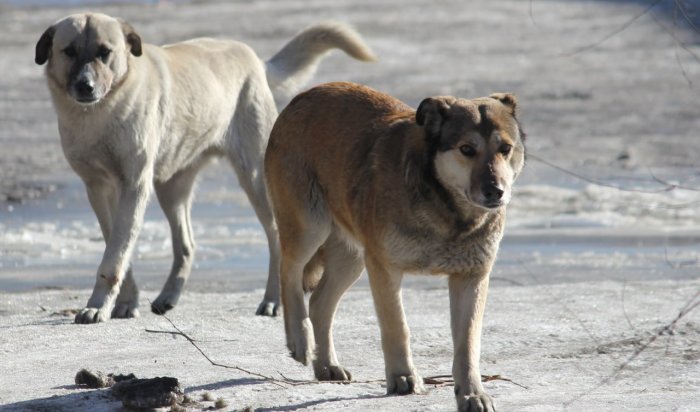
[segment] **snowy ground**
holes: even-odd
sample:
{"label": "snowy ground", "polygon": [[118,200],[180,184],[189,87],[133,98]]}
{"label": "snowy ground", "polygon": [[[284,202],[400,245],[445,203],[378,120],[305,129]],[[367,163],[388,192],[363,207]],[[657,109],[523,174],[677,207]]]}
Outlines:
{"label": "snowy ground", "polygon": [[[700,288],[699,280],[678,282],[657,280],[625,283],[608,281],[529,286],[499,286],[491,289],[483,338],[482,373],[513,380],[484,383],[501,411],[609,410],[692,411],[700,404],[699,344],[700,322],[682,319],[672,335],[664,334],[625,369],[614,376],[620,365],[668,320],[677,316],[678,302],[688,299]],[[446,411],[454,408],[453,387],[431,387],[426,396],[387,397],[383,385],[383,364],[377,324],[368,289],[359,287],[346,294],[338,314],[335,338],[340,361],[352,372],[356,383],[336,384],[277,385],[240,371],[212,366],[181,336],[146,331],[175,331],[165,319],[147,312],[141,319],[86,326],[72,324],[72,317],[60,314],[67,309],[77,309],[88,296],[87,291],[48,291],[3,295],[0,308],[3,324],[0,351],[3,361],[2,410],[65,411],[111,411],[120,405],[103,390],[78,389],[73,383],[73,375],[82,368],[147,377],[177,376],[191,398],[200,399],[205,392],[228,401],[230,410],[251,407],[264,411],[313,409],[320,410]],[[262,290],[234,293],[188,293],[169,318],[201,347],[213,361],[279,379],[312,380],[313,372],[292,360],[284,351],[284,335],[280,320],[252,316]],[[452,354],[446,289],[437,281],[434,288],[408,288],[404,294],[416,366],[423,377],[450,374]],[[195,410],[211,406],[212,402],[200,404]],[[150,292],[144,298],[156,298]]]}
{"label": "snowy ground", "polygon": [[[266,59],[298,29],[331,17],[355,24],[381,59],[377,64],[361,64],[334,53],[324,63],[314,81],[350,80],[367,84],[416,105],[424,96],[445,94],[473,97],[504,90],[518,94],[531,157],[516,187],[505,238],[493,276],[485,320],[482,373],[505,377],[527,388],[503,380],[485,383],[500,410],[697,410],[700,399],[700,309],[685,316],[616,374],[617,370],[651,337],[671,322],[700,289],[700,175],[698,171],[700,116],[697,99],[700,70],[698,39],[667,0],[597,47],[576,52],[624,26],[650,3],[642,1],[331,1],[265,1],[247,2],[203,1],[91,6],[101,11],[128,19],[149,43],[166,43],[201,35],[233,37],[249,43]],[[33,46],[45,28],[60,17],[82,9],[0,0],[0,249],[0,410],[116,410],[120,404],[99,391],[86,391],[73,386],[73,377],[80,368],[148,376],[177,376],[193,397],[209,392],[228,401],[230,410],[250,407],[266,410],[450,410],[454,407],[451,387],[435,387],[426,396],[386,397],[380,381],[383,369],[378,332],[365,276],[342,301],[335,332],[340,358],[359,382],[348,385],[312,384],[282,388],[238,371],[213,367],[182,337],[144,331],[173,329],[165,320],[144,311],[142,319],[86,326],[74,325],[65,310],[79,308],[86,302],[104,246],[81,186],[61,155],[55,119],[40,67],[33,65]],[[232,174],[223,164],[214,164],[202,176],[193,216],[198,249],[196,267],[181,303],[170,317],[215,360],[277,378],[310,379],[312,372],[297,365],[285,354],[282,320],[252,316],[262,294],[267,261],[265,237]],[[425,376],[449,374],[451,353],[445,281],[437,278],[406,278],[405,302],[418,369]],[[133,263],[144,307],[155,297],[171,265],[168,225],[154,202],[149,209]],[[569,175],[544,163],[549,162],[595,181],[634,190],[617,190]],[[698,1],[681,2],[694,8],[697,25]],[[192,410],[213,406],[205,401]]]}

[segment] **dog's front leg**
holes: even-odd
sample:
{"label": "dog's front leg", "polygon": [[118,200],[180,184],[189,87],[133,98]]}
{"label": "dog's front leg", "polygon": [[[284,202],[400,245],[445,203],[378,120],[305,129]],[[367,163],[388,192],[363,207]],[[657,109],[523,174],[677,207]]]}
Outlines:
{"label": "dog's front leg", "polygon": [[368,272],[372,294],[380,326],[382,346],[384,356],[387,391],[388,395],[395,393],[400,395],[414,393],[419,394],[425,392],[422,379],[418,374],[413,363],[410,345],[410,335],[403,308],[401,292],[401,284],[403,273],[385,267],[380,260],[370,257],[366,257],[366,267]]}
{"label": "dog's front leg", "polygon": [[76,314],[75,323],[94,323],[106,321],[110,318],[126,272],[129,267],[131,254],[141,227],[152,184],[150,174],[132,183],[123,183],[119,189],[116,211],[112,219],[111,232],[106,242],[106,249],[101,263],[98,269],[95,286],[86,307]]}
{"label": "dog's front leg", "polygon": [[[103,237],[106,243],[110,237],[112,229],[112,218],[116,212],[117,190],[110,179],[99,176],[92,175],[84,178],[88,198],[97,218],[102,231]],[[138,305],[138,299],[139,295],[131,267],[127,271],[121,286],[119,295],[112,313],[112,318],[131,318],[139,316]]]}
{"label": "dog's front leg", "polygon": [[479,365],[482,327],[482,320],[489,282],[489,269],[478,274],[456,275],[449,276],[449,288],[451,315],[451,325],[454,347],[453,376],[455,383],[455,394],[459,411],[479,412],[484,411],[493,412],[494,408],[492,400],[483,390]]}

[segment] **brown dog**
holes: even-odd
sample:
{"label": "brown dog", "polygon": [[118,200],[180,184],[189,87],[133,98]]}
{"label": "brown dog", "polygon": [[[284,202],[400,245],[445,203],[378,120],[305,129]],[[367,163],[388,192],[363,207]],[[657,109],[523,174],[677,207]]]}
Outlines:
{"label": "brown dog", "polygon": [[[401,280],[405,272],[425,272],[448,275],[454,354],[453,373],[459,410],[493,410],[492,400],[482,389],[479,367],[481,326],[490,273],[503,232],[506,205],[510,199],[512,184],[524,165],[523,135],[515,115],[516,101],[510,93],[469,100],[446,97],[426,98],[416,111],[396,99],[363,86],[347,83],[332,83],[317,87],[297,96],[281,114],[273,128],[265,159],[266,178],[280,234],[282,295],[288,347],[295,359],[307,365],[311,359],[318,380],[346,380],[352,377],[337,361],[331,333],[333,317],[340,297],[366,266],[380,324],[388,393],[418,393],[425,390],[413,364],[409,344],[409,334],[401,301]],[[320,258],[325,270],[310,299],[310,315],[306,310],[303,293],[310,262]]]}

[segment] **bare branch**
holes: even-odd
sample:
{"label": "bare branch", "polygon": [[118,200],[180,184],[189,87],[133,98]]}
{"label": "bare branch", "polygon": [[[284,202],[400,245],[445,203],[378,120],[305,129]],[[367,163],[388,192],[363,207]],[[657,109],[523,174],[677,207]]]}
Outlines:
{"label": "bare branch", "polygon": [[675,30],[677,27],[678,7],[675,7],[673,14],[673,29],[670,29],[664,24],[653,14],[649,14],[657,24],[660,27],[668,34],[672,37],[676,46],[674,50],[675,58],[683,76],[689,84],[689,87],[692,87],[692,81],[689,77],[680,59],[680,56],[678,52],[678,46],[684,50],[698,62],[700,62],[700,56],[691,49],[682,41],[678,37]]}
{"label": "bare branch", "polygon": [[[326,383],[347,385],[359,383],[363,384],[374,383],[382,383],[386,380],[344,381],[319,381],[297,380],[288,378],[280,372],[277,373],[283,378],[278,379],[258,373],[236,366],[222,364],[214,361],[196,344],[196,340],[192,338],[184,332],[169,318],[163,314],[159,315],[166,319],[176,331],[170,331],[145,329],[146,332],[151,333],[169,334],[183,337],[192,345],[196,348],[199,353],[213,366],[229,369],[237,370],[246,374],[260,378],[273,384],[286,389],[285,385],[293,386],[322,384]],[[424,378],[424,383],[440,386],[453,386],[454,382],[451,375],[438,375],[436,376]],[[525,389],[529,388],[513,381],[500,375],[482,375],[482,381],[485,382],[496,380],[506,381]]]}
{"label": "bare branch", "polygon": [[621,299],[623,314],[628,324],[632,330],[636,332],[636,329],[633,324],[627,312],[625,302],[625,295],[627,283],[627,281],[626,277],[625,277],[621,294]]}
{"label": "bare branch", "polygon": [[601,387],[606,385],[615,379],[636,359],[652,344],[661,336],[672,333],[677,323],[700,305],[700,288],[686,303],[679,311],[677,316],[654,334],[648,338],[646,342],[640,346],[621,364],[608,376],[602,380],[594,387],[581,393],[571,400],[563,405],[567,408],[587,395],[593,392]]}
{"label": "bare branch", "polygon": [[579,174],[563,167],[547,161],[540,157],[528,152],[527,157],[553,168],[559,171],[587,182],[600,186],[607,187],[623,191],[642,193],[649,193],[653,194],[667,192],[677,189],[679,185],[667,183],[664,187],[657,189],[646,189],[625,187],[618,185],[609,183]]}
{"label": "bare branch", "polygon": [[685,267],[690,266],[696,263],[697,263],[697,258],[695,261],[675,262],[671,262],[668,255],[668,249],[666,246],[665,251],[665,261],[670,268],[673,269],[679,269]]}
{"label": "bare branch", "polygon": [[529,3],[528,8],[528,12],[530,19],[532,23],[535,27],[538,27],[538,25],[536,21],[535,20],[533,10],[533,0],[530,0]]}
{"label": "bare branch", "polygon": [[636,15],[615,30],[609,33],[600,39],[594,42],[580,47],[575,49],[571,52],[562,54],[569,57],[585,52],[594,48],[630,27],[632,25],[639,19],[651,11],[655,7],[664,0],[655,0],[640,13]]}
{"label": "bare branch", "polygon": [[668,186],[672,186],[675,188],[690,191],[700,191],[699,187],[685,185],[676,183],[672,183],[666,180],[662,179],[655,175],[651,169],[648,169],[649,173],[655,181],[659,183],[660,184]]}
{"label": "bare branch", "polygon": [[687,22],[695,32],[700,33],[700,28],[696,25],[692,19],[692,18],[685,8],[685,5],[679,0],[675,0],[676,10],[679,10]]}
{"label": "bare branch", "polygon": [[[599,346],[601,345],[599,340],[591,331],[585,324],[575,311],[569,308],[569,306],[560,298],[552,293],[549,295],[567,312],[575,319],[580,326],[593,341]],[[518,260],[518,262],[521,266],[528,274],[539,286],[543,286],[538,277],[532,272],[527,264],[523,260]]]}
{"label": "bare branch", "polygon": [[[451,375],[436,375],[432,376],[423,378],[424,383],[437,386],[454,386],[454,381]],[[510,379],[502,377],[503,376],[496,374],[498,375],[481,375],[482,382],[497,381],[495,380],[508,382],[527,390],[530,389],[526,386],[518,383]]]}
{"label": "bare branch", "polygon": [[[179,335],[185,337],[182,333],[175,331],[159,330],[145,329],[145,332],[152,333],[157,333],[175,335]],[[215,342],[235,342],[238,340],[232,339],[224,339],[213,341],[215,340],[203,340],[193,339],[193,341],[200,342],[200,343]]]}
{"label": "bare branch", "polygon": [[[648,183],[656,183],[663,186],[657,189],[647,189],[624,186],[610,183],[574,172],[561,166],[557,165],[529,152],[527,157],[580,180],[599,186],[611,188],[621,191],[629,192],[655,194],[670,192],[677,189],[689,191],[700,191],[700,188],[676,183],[669,182],[658,177],[649,171],[652,178]],[[689,202],[676,204],[657,206],[644,206],[645,209],[653,210],[654,209],[680,209],[699,204],[700,200],[697,200]]]}
{"label": "bare branch", "polygon": [[[190,336],[185,333],[169,318],[162,313],[161,316],[168,321],[177,332],[171,332],[172,334],[179,335],[185,338],[188,342],[194,346],[197,350],[211,365],[228,369],[234,369],[252,376],[256,376],[280,387],[285,388],[285,387],[279,383],[288,383],[277,379],[254,372],[245,369],[238,366],[234,366],[217,363],[210,358],[197,344]],[[168,333],[163,331],[156,331],[159,333]],[[155,331],[146,330],[153,333]]]}

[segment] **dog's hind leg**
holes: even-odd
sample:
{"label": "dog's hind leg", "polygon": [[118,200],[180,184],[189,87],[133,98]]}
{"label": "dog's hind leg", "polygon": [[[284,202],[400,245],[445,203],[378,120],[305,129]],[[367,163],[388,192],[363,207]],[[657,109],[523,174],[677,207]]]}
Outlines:
{"label": "dog's hind leg", "polygon": [[398,394],[421,393],[425,392],[422,379],[418,374],[413,363],[410,346],[409,331],[406,321],[402,303],[401,290],[401,281],[404,275],[399,271],[388,268],[383,264],[381,259],[368,255],[365,260],[378,319],[380,324],[382,346],[385,363],[387,394]]}
{"label": "dog's hind leg", "polygon": [[269,257],[268,276],[264,297],[256,312],[256,315],[277,316],[280,305],[280,250],[277,227],[274,220],[272,208],[267,193],[264,177],[264,156],[270,131],[277,115],[274,100],[264,77],[264,72],[251,77],[241,90],[239,107],[237,108],[233,123],[233,128],[229,132],[227,147],[228,157],[237,175],[239,183],[245,192],[265,232],[268,241]]}
{"label": "dog's hind leg", "polygon": [[278,231],[273,217],[272,210],[266,191],[262,171],[257,176],[253,178],[249,185],[245,184],[241,181],[241,185],[245,190],[260,222],[265,232],[268,243],[269,259],[268,274],[265,292],[263,299],[256,311],[256,315],[269,316],[277,316],[280,308],[280,247],[278,237]]}
{"label": "dog's hind leg", "polygon": [[152,313],[163,314],[176,306],[183,288],[190,274],[195,252],[195,246],[191,224],[191,215],[192,193],[197,174],[201,167],[198,163],[176,174],[166,182],[155,182],[155,189],[159,203],[170,225],[173,251],[173,261],[170,274],[158,297],[151,304]]}
{"label": "dog's hind leg", "polygon": [[278,162],[270,164],[271,169],[268,178],[271,196],[276,204],[283,207],[275,207],[275,216],[279,229],[279,239],[281,247],[281,295],[284,306],[284,321],[287,345],[291,355],[294,359],[306,365],[314,359],[315,341],[313,324],[308,316],[304,296],[304,277],[311,275],[310,270],[320,253],[325,256],[325,247],[322,254],[319,250],[329,238],[332,228],[332,220],[320,196],[322,192],[315,180],[285,172],[285,158]]}
{"label": "dog's hind leg", "polygon": [[359,277],[364,266],[360,251],[347,244],[335,229],[324,245],[324,272],[319,284],[314,291],[310,299],[309,306],[310,318],[312,322],[317,347],[316,358],[313,363],[314,371],[316,378],[321,381],[344,381],[353,379],[350,372],[341,366],[338,362],[333,342],[332,327],[334,317],[339,301],[344,293]]}
{"label": "dog's hind leg", "polygon": [[284,319],[287,343],[292,358],[305,365],[314,359],[315,342],[312,322],[308,316],[304,298],[303,279],[305,266],[312,258],[328,237],[330,233],[330,221],[326,222],[300,219],[293,212],[288,215],[289,219],[285,219],[281,221],[280,241],[282,246],[281,276],[282,299],[284,306]]}

